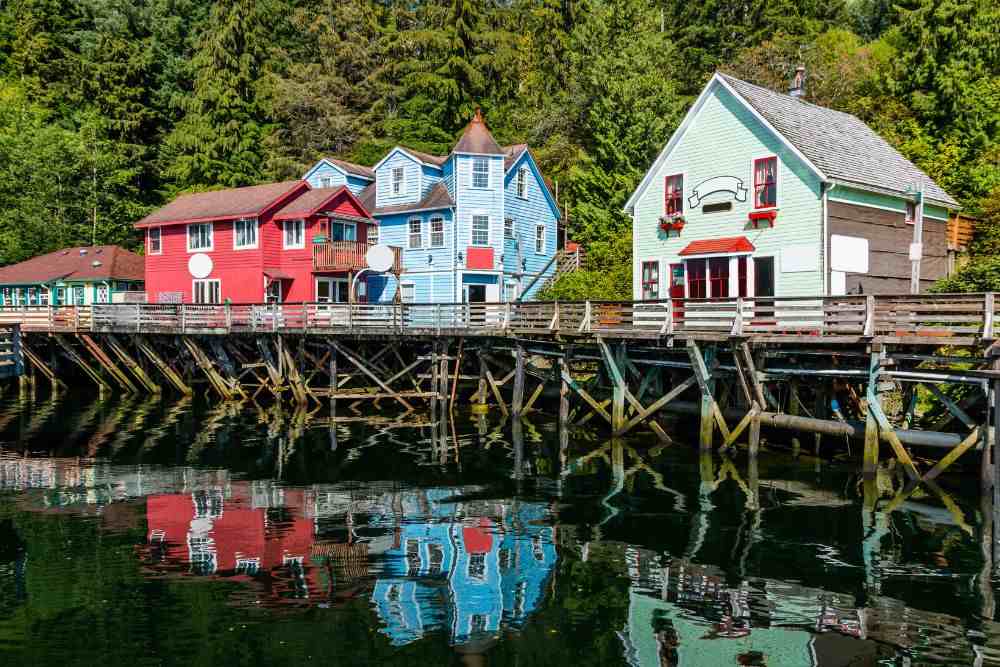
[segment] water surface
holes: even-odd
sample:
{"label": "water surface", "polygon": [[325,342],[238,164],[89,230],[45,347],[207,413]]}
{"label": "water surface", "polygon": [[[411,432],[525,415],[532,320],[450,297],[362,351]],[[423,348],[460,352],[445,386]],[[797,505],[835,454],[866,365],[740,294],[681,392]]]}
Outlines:
{"label": "water surface", "polygon": [[439,664],[476,665],[849,665],[1000,664],[994,580],[985,549],[984,507],[969,479],[949,478],[942,489],[921,489],[892,507],[898,483],[890,474],[880,480],[886,495],[876,512],[865,512],[855,467],[765,451],[755,465],[742,452],[703,459],[686,444],[660,445],[652,435],[610,442],[589,429],[574,429],[562,442],[553,421],[539,413],[518,424],[457,413],[453,423],[430,424],[426,416],[372,415],[340,405],[334,419],[325,408],[298,412],[250,403],[220,405],[136,399],[95,402],[84,396],[21,398],[10,392],[0,400],[0,665]]}

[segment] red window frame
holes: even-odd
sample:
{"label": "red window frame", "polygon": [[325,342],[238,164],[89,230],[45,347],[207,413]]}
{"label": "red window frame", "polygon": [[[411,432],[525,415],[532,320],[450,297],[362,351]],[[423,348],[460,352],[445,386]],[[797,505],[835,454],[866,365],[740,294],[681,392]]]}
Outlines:
{"label": "red window frame", "polygon": [[768,157],[755,159],[753,171],[754,179],[754,209],[760,209],[773,208],[777,206],[777,156]]}
{"label": "red window frame", "polygon": [[665,215],[670,216],[683,215],[683,174],[673,174],[665,177],[665,184],[664,188],[665,198]]}
{"label": "red window frame", "polygon": [[696,259],[685,261],[688,286],[688,298],[695,299],[702,299],[707,298],[708,294],[707,265],[707,260],[703,259]]}
{"label": "red window frame", "polygon": [[708,277],[710,285],[712,298],[725,298],[729,296],[729,278],[730,256],[724,256],[722,257],[711,257],[708,261]]}
{"label": "red window frame", "polygon": [[655,300],[659,298],[659,261],[642,261],[641,276],[642,300]]}
{"label": "red window frame", "polygon": [[743,297],[747,297],[747,256],[740,256],[737,258],[738,270],[738,296]]}

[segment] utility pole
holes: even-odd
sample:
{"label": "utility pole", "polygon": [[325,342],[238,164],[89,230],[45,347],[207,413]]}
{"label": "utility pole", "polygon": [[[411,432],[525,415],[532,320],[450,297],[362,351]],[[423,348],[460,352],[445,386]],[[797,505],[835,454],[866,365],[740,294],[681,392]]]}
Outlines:
{"label": "utility pole", "polygon": [[910,288],[911,294],[920,294],[921,263],[923,248],[922,239],[924,203],[924,190],[922,184],[915,188],[916,200],[914,209],[913,234],[913,240],[909,249],[909,255],[911,263],[911,283]]}

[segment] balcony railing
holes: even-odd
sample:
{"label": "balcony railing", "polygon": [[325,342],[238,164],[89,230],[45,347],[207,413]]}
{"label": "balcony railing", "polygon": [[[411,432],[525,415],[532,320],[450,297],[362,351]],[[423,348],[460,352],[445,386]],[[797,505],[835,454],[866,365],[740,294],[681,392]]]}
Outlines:
{"label": "balcony railing", "polygon": [[[371,246],[367,242],[349,241],[333,241],[333,242],[313,244],[313,270],[318,271],[356,271],[367,267],[366,254]],[[394,264],[393,271],[398,272],[401,268],[401,247],[392,247],[394,254]]]}

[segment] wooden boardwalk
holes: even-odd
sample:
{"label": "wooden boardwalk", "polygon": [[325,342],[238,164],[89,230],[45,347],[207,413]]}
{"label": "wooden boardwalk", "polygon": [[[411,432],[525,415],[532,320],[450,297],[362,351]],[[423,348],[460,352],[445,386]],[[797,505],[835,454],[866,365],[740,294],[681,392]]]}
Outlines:
{"label": "wooden boardwalk", "polygon": [[111,304],[76,306],[0,306],[0,324],[19,324],[25,332],[92,333],[232,334],[253,333],[425,336],[542,337],[568,339],[614,339],[723,341],[735,337],[755,343],[896,344],[931,346],[976,346],[993,341],[997,336],[996,298],[991,294],[901,295],[662,300],[637,302],[536,302],[493,304]]}
{"label": "wooden boardwalk", "polygon": [[[616,438],[645,428],[666,444],[678,422],[697,425],[701,450],[727,451],[743,446],[755,458],[761,441],[761,429],[790,432],[793,451],[807,446],[800,434],[810,434],[816,454],[823,438],[839,449],[850,438],[863,440],[863,469],[869,480],[876,472],[882,445],[888,446],[897,469],[911,481],[932,480],[967,452],[981,451],[981,487],[997,486],[993,450],[1000,446],[1000,368],[995,295],[989,294],[870,295],[621,302],[538,302],[491,304],[121,304],[1,307],[0,326],[19,326],[29,388],[43,375],[55,393],[76,381],[95,386],[98,392],[212,394],[225,401],[290,400],[299,406],[367,402],[377,407],[384,401],[408,412],[427,406],[435,424],[457,404],[468,402],[512,418],[547,408],[564,431],[573,425],[604,424]],[[917,458],[912,448],[948,450],[940,460]]]}

